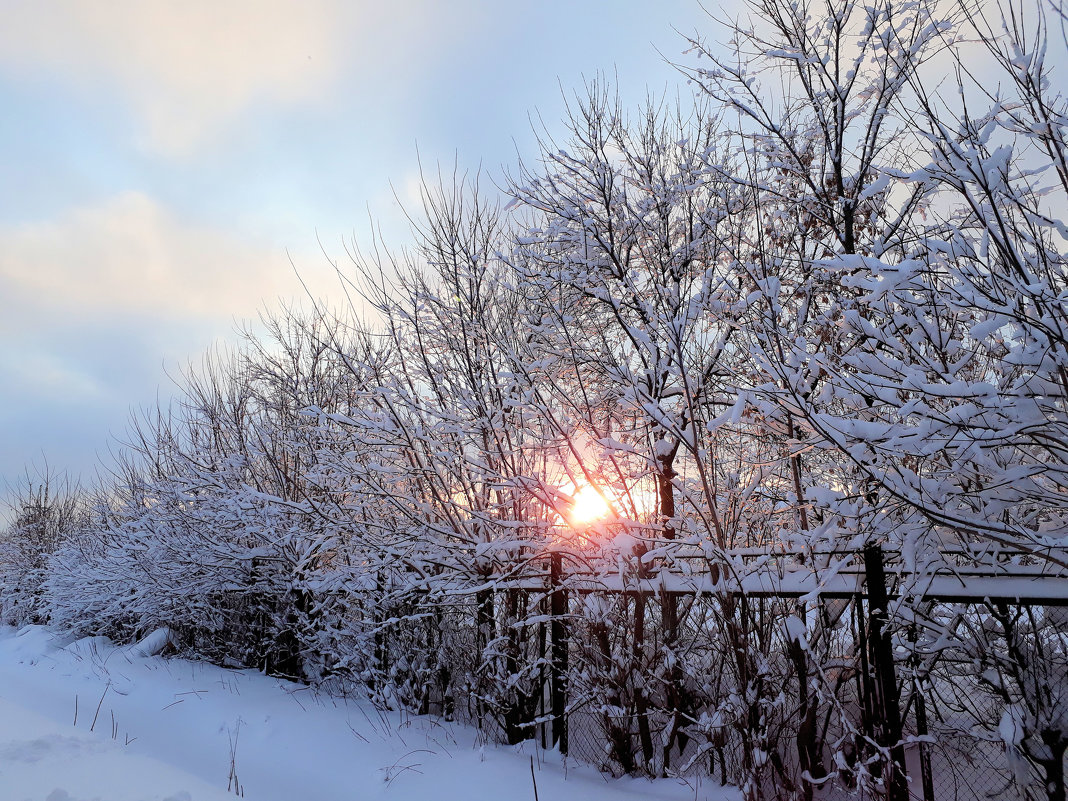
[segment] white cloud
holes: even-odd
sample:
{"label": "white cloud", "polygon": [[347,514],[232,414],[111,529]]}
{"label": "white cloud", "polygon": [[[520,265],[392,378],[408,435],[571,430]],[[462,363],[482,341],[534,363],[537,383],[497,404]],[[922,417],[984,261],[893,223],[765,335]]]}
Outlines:
{"label": "white cloud", "polygon": [[0,67],[9,72],[54,75],[82,83],[104,80],[118,84],[144,125],[149,147],[168,154],[186,153],[205,137],[249,105],[258,101],[289,103],[318,99],[328,90],[338,68],[344,44],[335,5],[327,0],[228,0],[224,2],[160,0],[60,0],[56,2],[30,2],[5,5],[0,34]]}
{"label": "white cloud", "polygon": [[[18,476],[23,462],[47,456],[57,467],[89,475],[98,453],[107,459],[108,432],[122,433],[130,409],[167,401],[174,388],[169,379],[215,343],[233,343],[239,338],[234,320],[254,318],[261,309],[277,309],[277,298],[300,298],[303,291],[281,246],[187,221],[146,195],[130,192],[47,221],[0,226],[0,424],[5,448],[0,448],[0,497],[4,481]],[[327,292],[337,284],[320,253],[296,255],[314,291]]]}
{"label": "white cloud", "polygon": [[458,0],[455,4],[431,0],[409,0],[395,4],[364,0],[150,0],[55,0],[4,4],[0,36],[0,70],[15,77],[40,76],[93,90],[101,86],[117,88],[131,107],[140,126],[141,146],[167,156],[185,156],[196,151],[252,106],[340,102],[338,94],[369,91],[371,97],[403,97],[407,86],[442,56],[442,49],[459,45],[478,22],[482,0]]}
{"label": "white cloud", "polygon": [[19,298],[25,312],[27,305],[45,316],[57,314],[95,320],[115,314],[147,314],[173,319],[225,319],[255,315],[265,302],[273,307],[278,296],[289,297],[301,291],[284,250],[182,220],[144,194],[127,192],[98,205],[72,210],[57,220],[0,227],[0,297]]}

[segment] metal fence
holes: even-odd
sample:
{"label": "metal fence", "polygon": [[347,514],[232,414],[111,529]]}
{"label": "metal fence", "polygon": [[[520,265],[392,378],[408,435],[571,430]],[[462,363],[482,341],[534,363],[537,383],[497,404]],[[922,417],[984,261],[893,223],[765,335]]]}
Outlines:
{"label": "metal fence", "polygon": [[[961,552],[944,554],[939,572],[904,569],[897,556],[874,549],[849,559],[822,558],[823,578],[811,555],[739,554],[740,562],[757,566],[745,571],[688,567],[611,576],[569,571],[560,553],[547,558],[544,572],[496,582],[456,603],[457,613],[476,633],[469,643],[484,653],[497,651],[498,674],[445,689],[433,705],[445,709],[445,694],[455,714],[481,726],[489,738],[507,742],[530,737],[609,772],[712,777],[727,784],[758,777],[758,797],[806,799],[872,798],[971,801],[993,798],[1064,799],[1064,743],[1068,740],[1068,578],[1048,563]],[[756,688],[757,700],[737,699],[737,687]],[[749,674],[733,691],[724,674]]]}

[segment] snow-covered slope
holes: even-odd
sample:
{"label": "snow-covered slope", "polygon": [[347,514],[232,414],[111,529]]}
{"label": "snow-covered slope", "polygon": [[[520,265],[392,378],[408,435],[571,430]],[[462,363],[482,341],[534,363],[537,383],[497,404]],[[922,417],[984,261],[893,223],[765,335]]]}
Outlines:
{"label": "snow-covered slope", "polygon": [[530,799],[540,799],[598,801],[633,799],[718,801],[736,797],[712,783],[686,784],[671,780],[607,779],[594,770],[534,749],[530,743],[515,749],[484,744],[474,729],[429,719],[377,711],[366,702],[333,698],[252,672],[228,670],[191,661],[150,656],[161,641],[121,648],[100,637],[67,642],[42,627],[0,630],[0,798],[39,801],[217,801],[240,793],[261,801],[320,801]]}

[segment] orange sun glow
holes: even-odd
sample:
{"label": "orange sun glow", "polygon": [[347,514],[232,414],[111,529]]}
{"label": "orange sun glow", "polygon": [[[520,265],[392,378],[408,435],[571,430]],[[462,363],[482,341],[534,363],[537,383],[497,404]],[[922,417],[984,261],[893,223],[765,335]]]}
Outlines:
{"label": "orange sun glow", "polygon": [[572,503],[570,513],[570,519],[573,524],[580,524],[590,523],[609,515],[609,506],[602,494],[594,486],[584,486],[576,491],[572,497]]}

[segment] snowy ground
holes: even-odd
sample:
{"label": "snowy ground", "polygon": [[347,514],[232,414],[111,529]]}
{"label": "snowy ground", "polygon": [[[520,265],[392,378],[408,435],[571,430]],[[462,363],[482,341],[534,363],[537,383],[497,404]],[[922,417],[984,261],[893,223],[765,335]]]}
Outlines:
{"label": "snowy ground", "polygon": [[135,647],[117,648],[101,637],[68,643],[40,626],[20,630],[0,629],[0,798],[21,801],[215,801],[233,797],[236,786],[246,798],[261,801],[323,801],[532,799],[553,801],[625,801],[629,799],[731,801],[738,796],[711,783],[686,784],[671,780],[607,779],[594,770],[526,746],[511,748],[480,744],[478,732],[462,726],[378,711],[364,702],[337,700],[253,672],[227,670],[185,660],[144,657]]}

